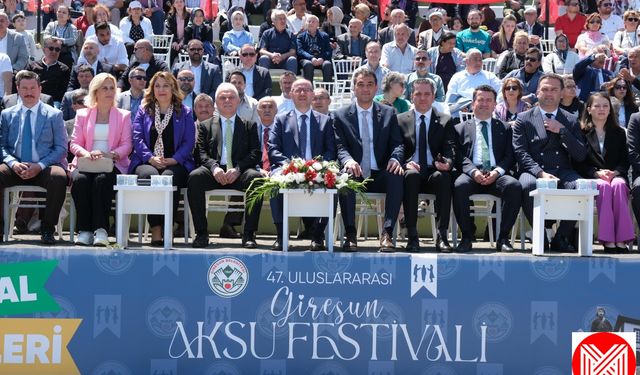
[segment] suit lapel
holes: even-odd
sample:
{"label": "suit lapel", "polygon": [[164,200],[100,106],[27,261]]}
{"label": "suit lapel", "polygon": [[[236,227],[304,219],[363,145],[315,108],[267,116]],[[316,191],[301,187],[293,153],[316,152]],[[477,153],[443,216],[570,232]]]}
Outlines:
{"label": "suit lapel", "polygon": [[212,135],[212,139],[213,139],[217,140],[216,145],[217,149],[216,151],[217,159],[221,161],[222,153],[222,145],[223,141],[222,136],[222,119],[219,115],[216,120],[215,116],[212,125],[212,130],[211,128]]}
{"label": "suit lapel", "polygon": [[321,143],[320,128],[318,114],[312,110],[311,113],[310,126],[309,131],[310,129],[311,141],[311,151],[312,157],[318,156],[322,154],[322,152],[320,152],[321,148],[320,141]]}
{"label": "suit lapel", "polygon": [[[89,109],[87,119],[86,132],[85,137],[87,145],[93,145],[94,136],[96,120],[97,116],[97,109]],[[113,131],[109,131],[109,144],[111,147],[111,140]],[[110,113],[109,123],[111,127],[113,120]]]}
{"label": "suit lapel", "polygon": [[299,134],[298,130],[296,114],[295,110],[291,110],[287,115],[287,119],[288,127],[290,128],[293,135],[293,139],[296,145],[297,150],[299,151],[300,149],[300,145]]}
{"label": "suit lapel", "polygon": [[495,159],[496,165],[499,160],[498,155],[503,155],[504,150],[503,152],[502,148],[504,144],[503,140],[504,136],[504,129],[498,121],[494,119],[491,120],[492,147],[491,151]]}
{"label": "suit lapel", "polygon": [[372,114],[373,124],[372,122],[373,133],[372,138],[373,136],[373,144],[376,145],[378,141],[380,133],[381,127],[385,124],[382,124],[382,116],[380,112],[380,107],[375,102],[372,107]]}
{"label": "suit lapel", "polygon": [[468,141],[471,147],[470,146],[469,153],[470,153],[469,158],[473,160],[473,156],[475,144],[476,136],[476,130],[475,121],[474,119],[470,119],[466,121],[465,126],[466,133],[469,137]]}
{"label": "suit lapel", "polygon": [[536,109],[532,113],[532,122],[539,139],[546,139],[548,138],[545,126],[544,125],[544,120],[541,111]]}
{"label": "suit lapel", "polygon": [[240,144],[241,140],[244,136],[243,128],[244,124],[242,120],[237,115],[234,124],[234,130],[232,142],[232,155],[237,165],[237,160],[235,160],[236,151],[241,149]]}
{"label": "suit lapel", "polygon": [[[585,137],[591,147],[595,152],[596,158],[598,158],[604,165],[604,157],[603,152],[600,148],[600,146],[595,129],[591,129],[586,135]],[[605,146],[606,144],[606,140],[607,138],[605,136]]]}
{"label": "suit lapel", "polygon": [[43,103],[41,103],[38,112],[36,116],[35,131],[34,137],[33,139],[37,146],[39,140],[44,127],[45,126],[46,126],[45,122],[44,109]]}
{"label": "suit lapel", "polygon": [[[428,131],[427,132],[427,142],[430,151],[434,160],[437,156],[437,153],[435,152],[438,148],[437,146],[440,142],[440,138],[439,134],[441,125],[438,114],[433,110],[430,118]],[[413,121],[416,121],[415,116]]]}

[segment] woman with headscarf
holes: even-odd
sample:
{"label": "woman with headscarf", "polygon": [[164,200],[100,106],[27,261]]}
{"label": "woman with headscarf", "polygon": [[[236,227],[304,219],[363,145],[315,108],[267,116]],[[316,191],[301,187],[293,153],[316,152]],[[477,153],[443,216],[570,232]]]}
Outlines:
{"label": "woman with headscarf", "polygon": [[205,50],[205,54],[209,55],[209,62],[213,62],[217,57],[217,53],[215,48],[212,43],[213,37],[213,32],[211,26],[205,23],[205,12],[200,8],[193,8],[191,12],[192,16],[191,23],[185,28],[184,41],[184,45],[188,45],[189,41],[196,39],[201,41]]}
{"label": "woman with headscarf", "polygon": [[248,44],[254,45],[255,43],[252,34],[245,30],[244,27],[245,17],[243,13],[239,11],[234,11],[231,16],[232,30],[226,32],[222,39],[222,46],[223,50],[226,55],[237,56],[239,53],[243,45]]}
{"label": "woman with headscarf", "polygon": [[348,31],[347,26],[342,23],[344,18],[344,14],[341,8],[335,6],[330,8],[327,12],[327,17],[326,21],[322,24],[322,31],[328,34],[330,38],[330,40],[334,41],[340,35]]}
{"label": "woman with headscarf", "polygon": [[561,34],[555,38],[555,46],[553,51],[543,58],[542,66],[544,73],[554,73],[562,75],[567,74],[572,74],[575,65],[579,60],[578,54],[569,49],[569,41],[567,35]]}

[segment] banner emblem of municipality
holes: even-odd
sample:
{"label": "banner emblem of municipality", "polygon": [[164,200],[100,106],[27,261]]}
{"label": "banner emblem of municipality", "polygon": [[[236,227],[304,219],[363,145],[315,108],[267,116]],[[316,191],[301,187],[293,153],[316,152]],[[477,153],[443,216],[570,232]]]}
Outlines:
{"label": "banner emblem of municipality", "polygon": [[225,298],[235,297],[243,292],[248,284],[249,274],[247,267],[242,261],[234,257],[223,257],[216,260],[209,268],[207,278],[210,289],[219,296]]}
{"label": "banner emblem of municipality", "polygon": [[572,332],[572,375],[636,375],[636,334],[633,332],[600,332],[596,333],[586,332]]}

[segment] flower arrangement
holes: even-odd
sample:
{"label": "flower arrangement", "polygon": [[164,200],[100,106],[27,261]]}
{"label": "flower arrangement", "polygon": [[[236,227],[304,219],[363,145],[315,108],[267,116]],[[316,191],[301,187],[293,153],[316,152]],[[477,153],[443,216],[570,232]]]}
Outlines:
{"label": "flower arrangement", "polygon": [[258,199],[262,197],[271,199],[277,196],[280,189],[304,189],[311,195],[315,189],[335,189],[340,193],[345,193],[348,191],[353,191],[361,196],[366,202],[366,196],[364,195],[365,185],[369,180],[360,182],[353,179],[346,173],[341,173],[337,162],[333,161],[325,161],[319,156],[310,160],[306,160],[299,158],[294,158],[282,166],[281,172],[268,177],[254,179],[246,193],[248,208],[251,210]]}

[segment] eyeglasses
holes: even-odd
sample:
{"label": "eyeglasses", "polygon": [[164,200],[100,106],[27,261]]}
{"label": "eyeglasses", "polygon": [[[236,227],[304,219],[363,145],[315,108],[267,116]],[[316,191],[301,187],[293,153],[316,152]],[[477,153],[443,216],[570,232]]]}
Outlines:
{"label": "eyeglasses", "polygon": [[627,18],[626,21],[634,22],[638,22],[640,20],[637,18]]}
{"label": "eyeglasses", "polygon": [[600,6],[604,7],[612,7],[612,3],[605,3]]}
{"label": "eyeglasses", "polygon": [[616,85],[613,87],[617,90],[627,90],[627,87],[624,85]]}
{"label": "eyeglasses", "polygon": [[590,23],[588,24],[601,24],[601,21],[599,20],[593,20],[588,22]]}
{"label": "eyeglasses", "polygon": [[130,77],[131,79],[138,80],[146,80],[146,76],[134,76]]}
{"label": "eyeglasses", "polygon": [[182,77],[178,78],[179,81],[184,82],[190,82],[194,81],[194,78],[192,77]]}
{"label": "eyeglasses", "polygon": [[538,58],[530,57],[525,57],[525,61],[530,62],[535,62],[539,61]]}
{"label": "eyeglasses", "polygon": [[202,48],[189,48],[189,51],[192,52],[202,52],[205,50]]}
{"label": "eyeglasses", "polygon": [[421,56],[419,57],[415,57],[415,60],[418,61],[427,61],[428,59],[429,58],[425,56]]}
{"label": "eyeglasses", "polygon": [[518,91],[521,89],[517,86],[505,86],[504,89],[506,91]]}
{"label": "eyeglasses", "polygon": [[242,55],[240,56],[245,57],[252,57],[256,56],[256,53],[254,52],[245,52],[240,54]]}
{"label": "eyeglasses", "polygon": [[312,92],[312,89],[310,88],[306,88],[307,87],[303,88],[296,88],[295,90],[291,90],[295,93],[299,93]]}
{"label": "eyeglasses", "polygon": [[56,52],[60,52],[61,50],[61,48],[60,47],[56,47],[48,46],[50,47],[46,47],[49,51],[54,52],[54,51]]}

